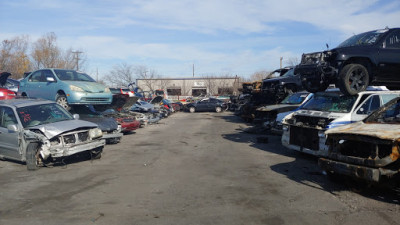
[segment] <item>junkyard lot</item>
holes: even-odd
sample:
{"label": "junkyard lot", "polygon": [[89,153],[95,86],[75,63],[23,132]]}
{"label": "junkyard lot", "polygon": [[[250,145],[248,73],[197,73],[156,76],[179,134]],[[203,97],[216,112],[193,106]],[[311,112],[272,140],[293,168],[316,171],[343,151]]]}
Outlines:
{"label": "junkyard lot", "polygon": [[34,172],[27,171],[24,165],[6,161],[0,161],[0,224],[361,224],[399,224],[400,207],[398,201],[400,194],[390,189],[367,189],[351,183],[343,182],[334,183],[322,175],[315,158],[293,152],[282,147],[279,136],[268,136],[270,143],[256,143],[256,135],[243,133],[240,128],[246,126],[240,119],[229,112],[219,113],[177,113],[164,120],[160,124],[140,129],[134,134],[124,136],[120,144],[106,146],[101,160],[83,161],[52,168],[43,168]]}

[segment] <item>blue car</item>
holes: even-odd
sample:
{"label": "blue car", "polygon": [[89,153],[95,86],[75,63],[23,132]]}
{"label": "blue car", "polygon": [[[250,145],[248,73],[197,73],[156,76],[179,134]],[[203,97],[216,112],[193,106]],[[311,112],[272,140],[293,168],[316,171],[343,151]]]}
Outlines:
{"label": "blue car", "polygon": [[83,104],[110,104],[112,101],[112,94],[108,88],[102,84],[98,83],[87,74],[73,70],[59,69],[41,69],[31,73],[21,80],[18,92],[18,95],[23,96],[46,99],[55,101],[68,110],[71,108],[70,105]]}

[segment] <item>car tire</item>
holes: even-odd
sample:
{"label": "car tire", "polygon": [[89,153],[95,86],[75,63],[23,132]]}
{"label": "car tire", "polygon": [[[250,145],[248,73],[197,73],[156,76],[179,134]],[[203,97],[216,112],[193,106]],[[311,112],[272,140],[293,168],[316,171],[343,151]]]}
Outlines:
{"label": "car tire", "polygon": [[364,66],[360,64],[349,64],[345,66],[344,66],[339,75],[339,78],[338,85],[341,92],[346,95],[354,95],[362,91],[365,91],[368,86],[369,82],[369,75],[368,71],[365,66]]}
{"label": "car tire", "polygon": [[68,103],[66,96],[63,94],[57,94],[56,100],[56,104],[57,103],[67,110],[70,110],[71,108],[69,104]]}
{"label": "car tire", "polygon": [[189,110],[190,113],[194,113],[195,111],[195,107],[190,107]]}
{"label": "car tire", "polygon": [[26,161],[27,169],[30,170],[35,170],[39,169],[38,154],[38,148],[39,144],[34,142],[32,142],[28,144],[26,151]]}
{"label": "car tire", "polygon": [[222,108],[218,106],[217,106],[215,111],[218,113],[222,112]]}

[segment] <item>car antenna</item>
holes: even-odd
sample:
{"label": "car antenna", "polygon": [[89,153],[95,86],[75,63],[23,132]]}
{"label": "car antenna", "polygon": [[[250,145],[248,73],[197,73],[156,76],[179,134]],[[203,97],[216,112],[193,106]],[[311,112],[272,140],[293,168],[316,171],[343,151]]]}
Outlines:
{"label": "car antenna", "polygon": [[327,50],[329,50],[329,46],[327,42],[326,44]]}

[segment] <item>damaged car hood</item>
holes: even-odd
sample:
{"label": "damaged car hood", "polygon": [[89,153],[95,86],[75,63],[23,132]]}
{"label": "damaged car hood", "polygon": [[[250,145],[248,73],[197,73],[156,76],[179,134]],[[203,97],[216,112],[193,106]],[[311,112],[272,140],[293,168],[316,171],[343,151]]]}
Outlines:
{"label": "damaged car hood", "polygon": [[0,85],[1,87],[5,86],[6,83],[8,78],[11,74],[12,73],[7,72],[4,72],[0,73]]}
{"label": "damaged car hood", "polygon": [[53,138],[54,137],[63,133],[77,129],[84,128],[93,128],[97,127],[97,125],[91,122],[80,120],[66,120],[68,121],[63,121],[52,123],[34,126],[29,128],[31,130],[36,129],[34,130],[39,130],[49,139]]}
{"label": "damaged car hood", "polygon": [[112,131],[118,129],[118,125],[114,118],[104,117],[81,117],[81,119],[97,124],[99,129],[100,128],[103,131]]}
{"label": "damaged car hood", "polygon": [[150,102],[150,104],[156,105],[156,104],[160,103],[163,99],[163,97],[161,96],[157,96],[153,98]]}
{"label": "damaged car hood", "polygon": [[400,125],[394,124],[367,123],[362,121],[342,126],[330,129],[325,132],[326,135],[358,135],[374,137],[381,139],[392,140],[396,140],[400,138]]}

